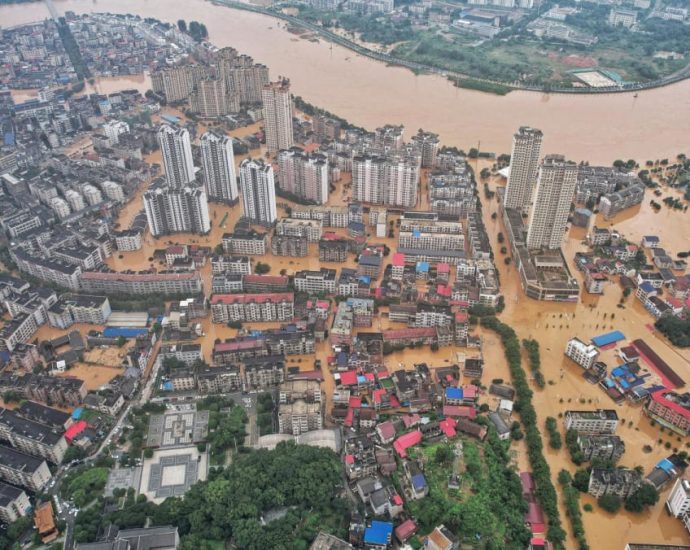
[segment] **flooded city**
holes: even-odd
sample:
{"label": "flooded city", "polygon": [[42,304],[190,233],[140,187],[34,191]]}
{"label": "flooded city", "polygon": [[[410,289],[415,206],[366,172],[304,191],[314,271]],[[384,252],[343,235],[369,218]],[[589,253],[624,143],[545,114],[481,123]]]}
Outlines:
{"label": "flooded city", "polygon": [[[180,18],[200,20],[207,26],[210,40],[217,46],[231,46],[269,66],[272,78],[283,74],[291,79],[293,93],[360,126],[372,129],[387,123],[404,124],[410,131],[421,127],[440,134],[443,144],[464,148],[477,147],[484,151],[509,152],[512,133],[521,125],[537,127],[545,131],[544,152],[564,154],[575,161],[585,160],[593,163],[609,163],[618,158],[652,159],[671,158],[690,147],[690,136],[681,121],[690,120],[690,80],[662,88],[637,93],[580,95],[561,95],[519,91],[501,96],[456,88],[442,76],[416,75],[406,69],[388,66],[324,41],[295,40],[281,22],[262,15],[222,7],[203,0],[176,1],[156,0],[55,0],[59,11],[133,13],[174,23]],[[6,5],[0,7],[0,21],[9,26],[40,20],[49,15],[44,3]]]}
{"label": "flooded city", "polygon": [[[545,153],[563,153],[573,160],[609,164],[615,159],[635,159],[642,167],[647,160],[667,158],[673,162],[677,154],[690,152],[690,81],[636,94],[566,95],[513,92],[503,97],[455,88],[441,76],[415,75],[406,69],[389,67],[323,41],[296,40],[279,22],[264,16],[225,8],[200,0],[55,0],[59,11],[135,13],[168,21],[186,18],[199,20],[208,26],[210,40],[218,46],[232,46],[271,67],[271,76],[289,75],[293,93],[369,130],[387,123],[405,124],[407,137],[421,127],[440,134],[441,144],[501,153],[509,152],[513,131],[525,124],[543,129]],[[634,295],[625,297],[616,277],[610,279],[602,296],[582,291],[578,303],[536,301],[526,297],[514,262],[504,262],[499,235],[508,234],[496,199],[481,195],[482,213],[496,261],[505,308],[499,317],[523,339],[536,339],[540,346],[544,388],[530,384],[541,431],[546,417],[556,417],[563,436],[561,416],[569,409],[614,408],[620,419],[618,431],[627,446],[620,465],[630,468],[641,466],[646,472],[672,451],[690,448],[690,440],[655,426],[643,412],[643,404],[615,403],[596,385],[585,380],[582,369],[563,355],[567,342],[575,336],[588,343],[595,335],[618,329],[628,342],[643,338],[683,379],[690,380],[690,354],[674,346],[654,329],[654,319]],[[603,512],[589,494],[583,494],[579,505],[592,504],[594,513],[582,512],[590,547],[595,550],[619,549],[628,541],[680,544],[689,540],[682,522],[668,514],[663,504],[671,488],[670,484],[660,494],[660,502],[645,513],[635,514],[621,510],[614,515]],[[155,252],[178,243],[215,248],[243,215],[241,201],[238,205],[209,204],[211,231],[204,235],[182,233],[155,238],[146,229],[140,251],[115,251],[105,264],[115,271],[164,270],[167,264]],[[647,197],[642,203],[606,220],[601,214],[593,216],[593,225],[614,229],[632,243],[639,244],[644,235],[655,234],[672,255],[690,250],[690,215],[684,209],[654,208]],[[459,356],[474,357],[481,353],[485,364],[483,383],[511,379],[500,338],[493,332],[474,325],[470,331],[481,338],[483,348],[442,347],[434,352],[427,346],[393,352],[385,357],[387,370],[412,369],[417,362],[440,368],[457,362]],[[88,390],[99,389],[125,370],[130,343],[118,348],[105,346],[91,350],[62,375],[84,379]],[[267,256],[259,259],[270,264],[270,275],[292,275],[301,270],[358,268],[352,253],[344,263],[320,262],[317,243],[310,243],[307,257]],[[98,77],[80,93],[108,93],[128,87],[144,92],[151,87],[150,76]],[[575,265],[575,253],[587,251],[587,230],[571,226],[563,239],[563,252],[571,272],[582,286],[585,278]],[[44,4],[0,6],[3,28],[47,17]],[[238,329],[201,319],[203,357],[210,362],[215,342],[237,336]],[[142,209],[142,198],[152,181],[144,181],[119,211],[114,227],[126,230]],[[317,344],[315,355],[287,356],[286,366],[312,371],[318,359],[325,366],[333,352],[328,340]],[[566,448],[555,450],[543,445],[555,487],[559,470],[576,471]],[[493,191],[507,184],[490,159],[469,161],[477,177],[486,168],[492,175],[479,183]],[[346,206],[352,198],[349,173],[337,182],[328,205]],[[407,326],[390,320],[384,305],[371,328],[356,329],[363,333]],[[514,466],[522,472],[531,469],[524,440],[513,443]],[[336,380],[327,367],[322,369],[326,411],[331,409]],[[428,171],[424,170],[417,210],[429,210]],[[372,227],[367,227],[369,243],[384,245],[395,252],[398,239],[372,235]],[[211,263],[197,266],[207,297],[211,288]],[[46,324],[34,334],[40,340],[49,340],[65,333]],[[165,114],[187,122],[184,111],[166,107],[151,118],[157,124]],[[610,367],[623,363],[615,349],[606,349],[600,356]],[[227,132],[236,138],[260,132],[261,123]],[[236,167],[247,157],[270,158],[265,147],[235,157]],[[560,514],[569,533],[566,548],[576,549],[559,492]],[[36,90],[13,90],[15,102],[36,97]],[[95,325],[77,323],[70,328],[85,336]],[[163,164],[160,150],[143,158],[149,164]],[[296,203],[278,197],[278,216]],[[661,185],[662,196],[683,197],[680,191]],[[659,377],[648,364],[641,362],[642,371],[655,381]],[[281,323],[252,323],[252,329],[277,328]],[[495,397],[483,392],[479,401],[495,407]],[[94,152],[87,142],[74,157]],[[347,237],[347,228],[328,228],[339,236]],[[523,352],[523,367],[527,372],[527,355]],[[200,123],[198,136],[207,128]]]}

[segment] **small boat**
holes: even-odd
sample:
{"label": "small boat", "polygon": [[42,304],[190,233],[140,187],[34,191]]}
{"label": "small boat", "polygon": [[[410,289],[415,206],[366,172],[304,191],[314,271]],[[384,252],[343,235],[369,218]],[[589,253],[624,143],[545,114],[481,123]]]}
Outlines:
{"label": "small boat", "polygon": [[636,93],[632,96],[635,98],[639,97],[638,96],[638,93]]}

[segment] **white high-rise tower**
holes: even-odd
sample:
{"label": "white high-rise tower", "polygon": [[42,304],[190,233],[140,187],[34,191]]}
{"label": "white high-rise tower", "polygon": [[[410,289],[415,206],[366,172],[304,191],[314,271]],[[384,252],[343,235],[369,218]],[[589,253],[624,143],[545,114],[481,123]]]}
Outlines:
{"label": "white high-rise tower", "polygon": [[200,140],[201,148],[201,158],[206,190],[209,200],[223,202],[235,202],[238,198],[238,191],[235,168],[232,139],[209,131],[203,134]]}
{"label": "white high-rise tower", "polygon": [[505,192],[504,204],[506,208],[520,209],[524,212],[528,211],[538,171],[543,135],[540,130],[522,126],[513,137],[513,142],[511,156],[510,173]]}
{"label": "white high-rise tower", "polygon": [[560,248],[565,231],[570,210],[577,182],[578,168],[577,164],[571,161],[566,161],[562,155],[547,155],[539,168],[538,179],[530,214],[527,238],[527,245],[529,249],[556,249]]}
{"label": "white high-rise tower", "polygon": [[306,154],[302,148],[294,147],[288,150],[281,150],[277,157],[279,168],[279,184],[280,188],[304,199],[321,204],[327,203],[329,190],[328,173],[329,173],[327,156],[319,153]]}
{"label": "white high-rise tower", "polygon": [[277,221],[277,209],[276,205],[274,173],[271,165],[259,160],[245,159],[240,165],[240,186],[242,198],[244,216],[252,223],[270,226]]}
{"label": "white high-rise tower", "polygon": [[290,94],[290,80],[280,77],[279,80],[265,85],[262,90],[262,98],[264,110],[264,127],[266,138],[267,151],[274,153],[282,149],[288,149],[293,146],[292,102]]}
{"label": "white high-rise tower", "polygon": [[165,172],[166,181],[171,188],[179,188],[193,181],[195,177],[193,158],[189,133],[186,129],[180,128],[174,128],[165,124],[160,127],[157,135],[162,155]]}

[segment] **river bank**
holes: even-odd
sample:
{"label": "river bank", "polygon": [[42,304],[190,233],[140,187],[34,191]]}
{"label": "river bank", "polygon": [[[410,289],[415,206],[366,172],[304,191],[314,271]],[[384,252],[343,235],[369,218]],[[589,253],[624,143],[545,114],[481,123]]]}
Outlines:
{"label": "river bank", "polygon": [[[681,121],[690,119],[690,81],[632,94],[568,95],[517,91],[501,96],[458,88],[441,75],[415,74],[402,67],[388,66],[325,41],[294,40],[295,36],[269,16],[217,6],[203,0],[148,0],[144,3],[133,0],[54,0],[58,11],[132,13],[173,23],[179,18],[198,20],[207,26],[211,42],[219,47],[232,46],[270,67],[272,79],[282,74],[290,77],[292,92],[309,102],[339,115],[357,126],[373,129],[387,123],[404,124],[410,133],[421,127],[438,133],[443,144],[467,149],[480,145],[482,150],[501,152],[510,151],[512,135],[521,124],[540,128],[544,133],[544,153],[561,153],[576,161],[588,161],[593,164],[609,164],[618,157],[639,159],[674,158],[679,152],[690,149],[690,135]],[[0,6],[0,20],[7,26],[41,20],[49,15],[44,3]]]}

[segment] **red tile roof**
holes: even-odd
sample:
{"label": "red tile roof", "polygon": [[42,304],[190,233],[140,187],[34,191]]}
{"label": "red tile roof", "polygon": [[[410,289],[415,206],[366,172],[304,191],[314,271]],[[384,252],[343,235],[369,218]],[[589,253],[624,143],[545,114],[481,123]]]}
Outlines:
{"label": "red tile roof", "polygon": [[474,407],[466,406],[448,405],[444,405],[443,410],[443,415],[447,417],[462,417],[466,418],[475,419],[476,417],[476,411]]}
{"label": "red tile roof", "polygon": [[361,408],[362,404],[361,398],[356,396],[350,396],[349,401],[349,407],[355,409]]}
{"label": "red tile roof", "polygon": [[393,255],[392,260],[392,265],[397,266],[404,266],[405,264],[405,255],[402,253],[397,253]]}
{"label": "red tile roof", "polygon": [[340,374],[340,381],[341,385],[357,385],[357,375],[356,371],[352,370],[351,371],[347,371]]}
{"label": "red tile roof", "polygon": [[289,281],[288,276],[284,276],[276,275],[274,276],[268,275],[248,274],[243,276],[243,281],[246,283],[259,283],[264,284],[283,285],[287,285]]}
{"label": "red tile roof", "polygon": [[439,422],[439,426],[446,436],[446,437],[451,438],[457,436],[456,426],[456,422],[452,417],[447,417]]}
{"label": "red tile roof", "polygon": [[395,450],[401,458],[407,458],[406,449],[414,446],[418,444],[422,441],[422,434],[420,430],[416,430],[405,434],[396,439],[393,445]]}
{"label": "red tile roof", "polygon": [[400,542],[404,542],[417,532],[417,525],[412,519],[408,519],[396,527],[394,532],[396,537]]}

